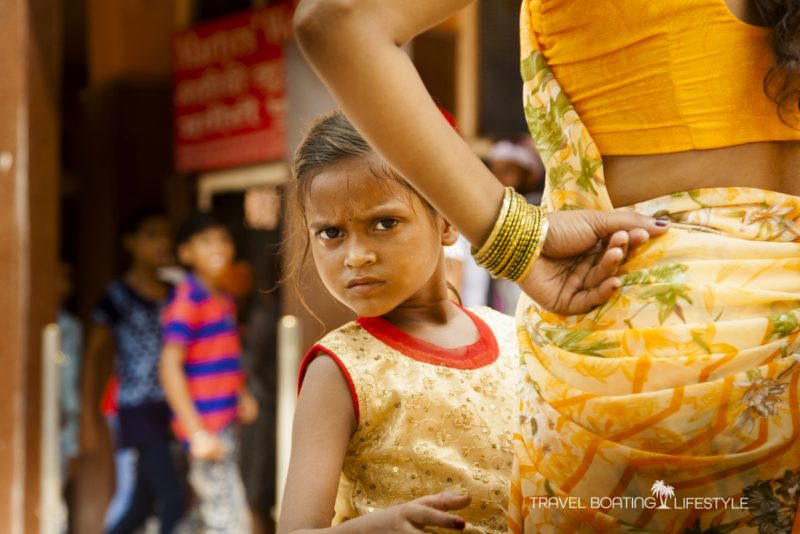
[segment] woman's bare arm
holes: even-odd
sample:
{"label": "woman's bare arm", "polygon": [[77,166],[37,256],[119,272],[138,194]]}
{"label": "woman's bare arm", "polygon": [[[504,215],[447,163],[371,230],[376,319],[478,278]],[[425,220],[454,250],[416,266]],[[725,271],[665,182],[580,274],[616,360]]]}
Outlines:
{"label": "woman's bare arm", "polygon": [[[295,17],[297,38],[306,56],[355,126],[385,161],[398,171],[476,246],[483,244],[495,223],[503,197],[503,187],[440,114],[408,56],[401,50],[400,45],[469,4],[471,0],[302,0]],[[615,275],[628,247],[638,246],[667,230],[651,218],[632,213],[614,214],[577,210],[549,215],[550,231],[546,239],[542,256],[525,279],[518,282],[524,291],[546,309],[571,314],[583,312],[607,300],[621,283]],[[601,239],[612,237],[617,232],[629,234],[614,240],[620,242],[577,264],[573,257],[593,250]]]}
{"label": "woman's bare arm", "polygon": [[421,80],[412,62],[399,46],[469,4],[472,0],[305,0],[299,5],[295,18],[298,41],[313,67],[329,88],[347,116],[381,156],[411,182],[447,219],[453,222],[471,243],[482,243],[487,237],[499,211],[503,195],[503,187],[441,115]]}

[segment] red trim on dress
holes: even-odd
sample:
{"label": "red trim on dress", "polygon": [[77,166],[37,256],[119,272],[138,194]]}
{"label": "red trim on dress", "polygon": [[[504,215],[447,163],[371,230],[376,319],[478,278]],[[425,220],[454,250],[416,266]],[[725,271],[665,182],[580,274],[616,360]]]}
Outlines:
{"label": "red trim on dress", "polygon": [[459,308],[471,318],[479,333],[479,339],[472,344],[454,348],[443,348],[439,346],[414,337],[401,330],[382,317],[359,317],[357,323],[368,332],[383,343],[409,357],[424,363],[463,370],[474,370],[493,363],[498,359],[499,351],[496,339],[489,326],[482,320],[467,309]]}
{"label": "red trim on dress", "polygon": [[359,402],[354,383],[351,376],[343,362],[331,351],[322,345],[316,344],[308,351],[301,362],[299,370],[298,387],[298,396],[308,367],[315,358],[323,354],[331,358],[339,368],[347,382],[350,390],[354,408],[356,424],[358,425],[360,418]]}

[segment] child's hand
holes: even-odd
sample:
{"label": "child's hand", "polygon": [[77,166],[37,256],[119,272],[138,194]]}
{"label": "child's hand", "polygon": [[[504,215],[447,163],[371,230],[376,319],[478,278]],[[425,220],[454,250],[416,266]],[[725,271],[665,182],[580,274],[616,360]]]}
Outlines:
{"label": "child's hand", "polygon": [[366,515],[359,518],[361,528],[383,533],[403,533],[420,531],[425,527],[439,527],[460,530],[465,529],[465,521],[458,516],[446,513],[446,511],[462,509],[471,503],[471,497],[467,495],[457,495],[447,492],[427,496],[371,514]]}
{"label": "child's hand", "polygon": [[214,461],[223,459],[225,453],[223,445],[221,441],[216,435],[205,430],[199,430],[193,433],[190,440],[190,453],[193,458],[201,460]]}
{"label": "child's hand", "polygon": [[259,410],[258,404],[254,396],[250,393],[248,389],[244,388],[239,394],[237,409],[237,418],[239,422],[246,425],[254,422],[258,416]]}

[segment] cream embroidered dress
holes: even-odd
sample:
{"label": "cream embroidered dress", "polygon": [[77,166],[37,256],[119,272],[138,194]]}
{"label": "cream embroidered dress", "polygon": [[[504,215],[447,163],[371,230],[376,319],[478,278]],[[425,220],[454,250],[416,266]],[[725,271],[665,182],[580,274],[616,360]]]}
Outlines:
{"label": "cream embroidered dress", "polygon": [[350,384],[359,425],[351,439],[344,465],[336,503],[334,524],[443,490],[472,495],[472,505],[458,512],[468,522],[465,532],[482,533],[506,532],[508,492],[513,457],[512,436],[512,418],[517,391],[518,350],[513,319],[487,308],[467,310],[481,335],[474,344],[454,349],[444,349],[409,336],[381,318],[361,318],[328,334],[311,350],[301,366],[301,374],[314,357],[324,354],[335,360]]}

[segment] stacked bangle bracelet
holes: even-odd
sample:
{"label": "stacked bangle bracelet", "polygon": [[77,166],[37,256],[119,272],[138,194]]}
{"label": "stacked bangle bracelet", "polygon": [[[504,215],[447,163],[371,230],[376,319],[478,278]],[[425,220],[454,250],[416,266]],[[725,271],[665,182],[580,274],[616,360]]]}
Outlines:
{"label": "stacked bangle bracelet", "polygon": [[543,211],[540,207],[528,204],[524,197],[514,191],[511,187],[507,186],[499,216],[487,240],[480,249],[472,248],[472,254],[478,264],[485,268],[493,278],[501,278],[516,282],[525,278],[542,249],[547,232],[548,224]]}

